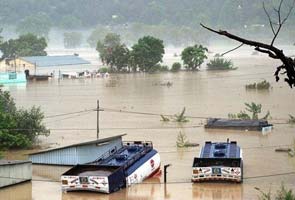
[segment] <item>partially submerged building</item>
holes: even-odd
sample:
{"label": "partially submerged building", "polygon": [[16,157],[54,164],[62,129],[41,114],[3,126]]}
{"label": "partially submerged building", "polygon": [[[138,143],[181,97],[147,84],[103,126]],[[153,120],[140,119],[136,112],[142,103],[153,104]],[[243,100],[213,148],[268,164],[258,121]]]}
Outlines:
{"label": "partially submerged building", "polygon": [[84,71],[90,63],[76,55],[62,55],[58,56],[37,56],[25,57],[21,57],[14,59],[7,59],[5,62],[5,66],[2,61],[1,70],[3,72],[25,72],[25,71],[31,75],[49,75],[58,76],[61,71],[69,71],[69,67],[71,68],[70,71],[74,69],[74,71]]}
{"label": "partially submerged building", "polygon": [[51,149],[35,153],[29,154],[29,160],[34,164],[60,165],[67,165],[71,166],[72,165],[81,164],[94,161],[96,159],[102,156],[107,156],[118,149],[122,148],[123,144],[122,141],[122,137],[126,134],[121,134],[121,135],[105,138],[87,142],[75,144],[67,146]]}
{"label": "partially submerged building", "polygon": [[272,126],[272,124],[269,124],[267,120],[251,120],[231,119],[213,118],[209,118],[207,121],[207,125],[206,123],[205,128],[220,129],[229,129],[240,130],[259,131],[266,131],[271,130]]}
{"label": "partially submerged building", "polygon": [[29,161],[20,161],[4,160],[0,160],[0,188],[5,187],[16,184],[21,183],[26,181],[30,181],[32,178],[32,163]]}

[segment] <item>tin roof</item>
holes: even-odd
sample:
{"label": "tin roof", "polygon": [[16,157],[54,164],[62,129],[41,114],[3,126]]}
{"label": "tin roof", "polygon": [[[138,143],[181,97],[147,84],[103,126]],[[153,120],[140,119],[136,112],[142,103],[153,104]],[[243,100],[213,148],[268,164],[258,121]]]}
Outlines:
{"label": "tin roof", "polygon": [[0,166],[7,165],[14,165],[18,164],[31,163],[31,161],[23,160],[0,160]]}
{"label": "tin roof", "polygon": [[56,66],[75,65],[85,64],[89,64],[91,63],[77,56],[73,55],[64,55],[62,56],[40,56],[24,57],[20,57],[20,59],[35,65],[39,67],[51,67]]}
{"label": "tin roof", "polygon": [[50,149],[46,150],[33,153],[27,154],[29,155],[33,155],[45,153],[52,151],[64,149],[74,147],[80,146],[84,146],[94,144],[99,144],[103,143],[108,142],[121,137],[126,135],[127,134],[123,134],[119,135],[111,137],[100,139],[92,141],[91,141],[80,143],[75,144],[61,147]]}

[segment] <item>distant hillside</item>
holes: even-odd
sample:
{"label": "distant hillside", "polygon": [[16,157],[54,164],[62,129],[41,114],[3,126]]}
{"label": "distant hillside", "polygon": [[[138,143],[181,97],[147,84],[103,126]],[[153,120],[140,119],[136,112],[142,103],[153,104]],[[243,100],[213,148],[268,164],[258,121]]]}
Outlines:
{"label": "distant hillside", "polygon": [[[92,27],[98,25],[110,25],[134,23],[140,23],[152,25],[171,25],[195,27],[201,22],[216,26],[220,26],[228,28],[238,28],[245,25],[262,24],[266,24],[266,18],[262,8],[262,1],[252,0],[0,0],[0,20],[1,24],[16,25],[29,16],[37,16],[41,13],[48,17],[54,27],[71,28]],[[271,0],[264,0],[270,5]],[[295,19],[293,14],[292,18]]]}

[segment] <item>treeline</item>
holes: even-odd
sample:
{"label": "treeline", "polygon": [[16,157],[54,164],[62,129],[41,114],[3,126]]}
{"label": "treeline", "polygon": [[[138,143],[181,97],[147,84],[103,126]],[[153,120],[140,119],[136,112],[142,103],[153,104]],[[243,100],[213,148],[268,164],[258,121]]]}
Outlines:
{"label": "treeline", "polygon": [[[141,38],[129,48],[125,44],[121,42],[120,35],[113,33],[108,33],[103,40],[97,41],[96,49],[98,52],[101,60],[103,64],[109,67],[109,69],[105,68],[100,70],[104,72],[108,71],[111,72],[146,72],[150,73],[168,71],[171,67],[171,71],[176,72],[182,69],[181,63],[175,63],[170,67],[161,64],[163,56],[165,53],[163,40],[150,36],[145,36]],[[190,71],[195,71],[199,70],[201,66],[207,58],[208,49],[201,45],[195,44],[195,45],[184,48],[181,54],[181,58],[183,62],[183,68]],[[232,62],[219,57],[214,58],[216,59],[210,61],[207,65],[209,70],[230,70],[235,69]]]}
{"label": "treeline", "polygon": [[[57,1],[57,0],[1,0],[0,13],[0,22],[2,27],[8,27],[13,33],[14,31],[19,35],[23,35],[29,33],[46,38],[50,42],[49,34],[52,29],[64,31],[64,46],[67,48],[75,48],[85,44],[86,40],[88,45],[95,48],[97,39],[102,40],[107,33],[114,32],[121,35],[122,39],[127,45],[131,45],[145,35],[150,35],[161,39],[166,44],[177,46],[185,46],[196,43],[204,43],[209,41],[212,36],[199,26],[200,22],[215,28],[222,28],[248,38],[258,38],[262,41],[267,40],[272,37],[272,33],[269,27],[267,17],[263,10],[261,1],[251,0],[180,0],[126,0],[122,1],[114,0],[77,0],[74,4],[72,0]],[[281,32],[282,41],[293,41],[295,32],[294,27],[295,16],[292,12],[288,23]],[[273,11],[273,6],[277,3],[270,0],[265,0],[265,5],[268,10]],[[287,12],[292,0],[285,0],[282,9]],[[90,32],[86,34],[80,34],[86,30]],[[282,12],[282,16],[287,13]]]}
{"label": "treeline", "polygon": [[[262,9],[262,2],[255,0],[181,0],[183,1],[175,0],[126,0],[122,1],[114,0],[78,0],[74,2],[71,0],[13,0],[1,0],[0,13],[1,24],[17,25],[30,18],[37,18],[43,15],[46,20],[55,27],[60,27],[68,29],[87,27],[93,27],[97,25],[110,25],[134,23],[140,23],[152,25],[171,25],[192,27],[196,27],[201,22],[215,26],[221,26],[227,28],[240,28],[241,26],[255,24],[265,24],[265,14]],[[272,7],[274,1],[270,0],[265,0],[267,7]],[[285,5],[290,5],[291,0],[287,0]]]}

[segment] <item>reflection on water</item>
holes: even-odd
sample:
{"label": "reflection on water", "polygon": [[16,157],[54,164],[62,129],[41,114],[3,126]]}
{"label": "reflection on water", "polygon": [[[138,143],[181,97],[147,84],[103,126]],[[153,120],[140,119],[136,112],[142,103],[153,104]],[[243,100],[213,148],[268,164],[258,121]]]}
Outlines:
{"label": "reflection on water", "polygon": [[217,184],[219,183],[206,184],[200,183],[202,184],[195,184],[192,191],[193,195],[193,197],[197,199],[216,200],[221,200],[219,199],[226,200],[239,200],[243,199],[242,194],[242,185],[240,184]]}
{"label": "reflection on water", "polygon": [[0,199],[3,200],[31,200],[32,198],[32,183],[30,182],[26,182],[24,183],[18,184],[13,186],[2,188],[0,188]]}

